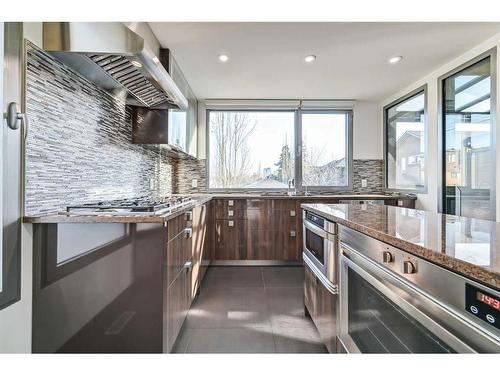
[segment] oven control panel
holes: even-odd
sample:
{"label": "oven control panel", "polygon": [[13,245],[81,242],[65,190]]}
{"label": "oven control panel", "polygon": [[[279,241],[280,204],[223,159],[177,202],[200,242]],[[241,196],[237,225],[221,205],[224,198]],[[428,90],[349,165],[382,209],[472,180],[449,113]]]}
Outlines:
{"label": "oven control panel", "polygon": [[498,329],[500,329],[500,297],[495,296],[472,285],[466,283],[465,299],[467,311]]}
{"label": "oven control panel", "polygon": [[322,217],[315,215],[310,212],[306,211],[305,217],[307,218],[305,219],[312,223],[321,228],[324,228],[325,221]]}

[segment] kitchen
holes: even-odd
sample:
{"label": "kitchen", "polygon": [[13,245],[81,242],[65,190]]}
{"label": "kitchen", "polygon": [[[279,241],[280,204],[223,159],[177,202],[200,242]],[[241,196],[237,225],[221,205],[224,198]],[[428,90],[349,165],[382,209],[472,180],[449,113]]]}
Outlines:
{"label": "kitchen", "polygon": [[500,231],[496,193],[497,158],[495,116],[500,108],[496,98],[500,22],[281,23],[277,22],[70,22],[2,22],[3,99],[2,253],[0,295],[0,353],[18,353],[309,354],[394,353],[500,353],[500,251],[496,241]]}

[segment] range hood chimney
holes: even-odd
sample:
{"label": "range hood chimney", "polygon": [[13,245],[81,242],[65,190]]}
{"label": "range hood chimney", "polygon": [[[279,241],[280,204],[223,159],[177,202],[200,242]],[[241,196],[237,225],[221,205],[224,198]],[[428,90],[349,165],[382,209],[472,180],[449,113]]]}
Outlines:
{"label": "range hood chimney", "polygon": [[156,109],[165,109],[172,108],[184,110],[188,109],[188,102],[156,55],[146,47],[144,39],[121,23],[87,22],[43,22],[43,49],[83,76],[106,90],[116,94],[124,92],[127,104]]}

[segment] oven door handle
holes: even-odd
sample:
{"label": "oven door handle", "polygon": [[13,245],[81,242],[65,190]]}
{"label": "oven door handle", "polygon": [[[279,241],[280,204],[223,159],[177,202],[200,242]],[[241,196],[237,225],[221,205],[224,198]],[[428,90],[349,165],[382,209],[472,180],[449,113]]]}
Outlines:
{"label": "oven door handle", "polygon": [[[487,340],[490,344],[489,349],[498,352],[498,343],[488,335],[449,309],[424,291],[414,286],[407,281],[396,274],[383,268],[369,258],[341,242],[341,261],[343,264],[340,269],[344,272],[344,266],[347,265],[378,290],[421,324],[442,339],[455,350],[464,353],[477,351],[450,332],[435,320],[438,316],[440,321],[457,320],[459,324],[467,327],[468,334],[473,334],[475,337],[475,342]],[[403,296],[390,288],[387,284],[403,291]],[[432,319],[426,311],[432,311],[435,319]],[[341,287],[340,294],[343,300],[343,292]],[[346,312],[341,309],[341,314]]]}
{"label": "oven door handle", "polygon": [[303,223],[304,227],[308,230],[319,236],[324,239],[331,241],[335,241],[336,240],[334,235],[329,233],[313,224],[312,224],[306,220],[304,220]]}

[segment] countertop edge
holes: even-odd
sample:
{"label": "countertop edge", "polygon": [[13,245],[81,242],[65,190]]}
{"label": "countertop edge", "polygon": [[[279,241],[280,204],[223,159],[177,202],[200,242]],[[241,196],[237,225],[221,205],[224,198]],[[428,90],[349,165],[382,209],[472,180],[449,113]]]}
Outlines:
{"label": "countertop edge", "polygon": [[310,204],[305,203],[300,206],[304,208],[346,227],[350,228],[382,242],[386,243],[439,266],[490,287],[500,290],[500,274],[488,270],[482,267],[435,251],[427,248],[395,237],[354,222],[330,214]]}
{"label": "countertop edge", "polygon": [[164,223],[180,215],[188,210],[208,202],[214,198],[210,197],[200,197],[202,198],[195,199],[193,203],[185,206],[178,210],[164,215],[70,215],[56,214],[58,213],[35,216],[23,216],[23,223],[30,224],[46,224],[69,223]]}

